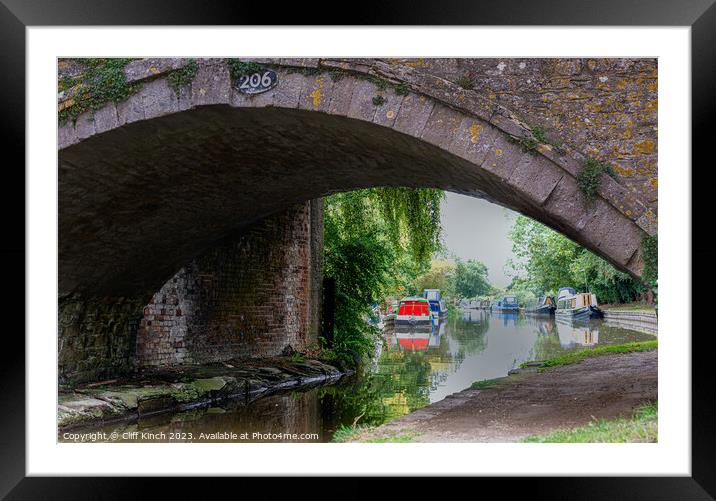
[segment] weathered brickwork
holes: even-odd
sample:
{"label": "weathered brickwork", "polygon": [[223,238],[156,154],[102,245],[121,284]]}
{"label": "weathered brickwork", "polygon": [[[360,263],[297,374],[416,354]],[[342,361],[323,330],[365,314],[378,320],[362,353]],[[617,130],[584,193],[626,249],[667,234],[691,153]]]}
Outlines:
{"label": "weathered brickwork", "polygon": [[261,221],[210,250],[181,269],[153,296],[85,298],[72,296],[59,300],[58,338],[60,382],[79,382],[123,375],[142,367],[209,362],[238,357],[272,356],[280,354],[287,345],[299,350],[317,341],[321,311],[323,204],[321,199],[299,205]]}
{"label": "weathered brickwork", "polygon": [[310,342],[317,341],[321,334],[323,302],[323,294],[322,287],[323,283],[324,255],[324,206],[323,199],[313,199],[310,204],[310,242],[311,248],[310,257],[311,261],[310,266],[310,286],[311,294],[309,303],[310,307],[309,338]]}
{"label": "weathered brickwork", "polygon": [[279,355],[287,345],[300,350],[308,343],[316,341],[320,319],[320,290],[322,262],[312,256],[321,256],[322,234],[322,200],[306,203],[262,220],[230,242],[215,247],[183,268],[158,291],[146,307],[137,334],[137,362],[140,367],[218,361],[232,358]]}
{"label": "weathered brickwork", "polygon": [[58,337],[58,373],[60,382],[83,381],[102,378],[130,372],[136,367],[133,359],[136,330],[141,318],[143,300],[135,298],[121,298],[111,297],[87,299],[79,297],[70,297],[59,300]]}

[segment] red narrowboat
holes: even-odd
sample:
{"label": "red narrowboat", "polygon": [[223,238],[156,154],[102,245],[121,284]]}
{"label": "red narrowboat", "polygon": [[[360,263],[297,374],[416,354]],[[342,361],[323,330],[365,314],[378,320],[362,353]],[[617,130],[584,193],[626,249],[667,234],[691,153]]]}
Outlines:
{"label": "red narrowboat", "polygon": [[401,300],[395,321],[396,325],[409,326],[432,325],[430,306],[427,299],[418,297],[406,297]]}

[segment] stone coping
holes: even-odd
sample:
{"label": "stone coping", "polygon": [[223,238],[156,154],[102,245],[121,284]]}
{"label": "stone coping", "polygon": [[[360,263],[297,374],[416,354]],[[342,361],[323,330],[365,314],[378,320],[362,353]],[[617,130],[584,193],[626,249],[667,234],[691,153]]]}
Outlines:
{"label": "stone coping", "polygon": [[617,311],[606,309],[603,312],[605,317],[631,319],[638,319],[648,321],[657,322],[658,318],[657,314],[655,313],[639,311],[623,311],[617,310]]}

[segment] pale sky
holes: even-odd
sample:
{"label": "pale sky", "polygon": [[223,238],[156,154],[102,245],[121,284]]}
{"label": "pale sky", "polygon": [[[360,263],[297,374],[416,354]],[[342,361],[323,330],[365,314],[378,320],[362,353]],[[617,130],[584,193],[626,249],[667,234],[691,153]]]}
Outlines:
{"label": "pale sky", "polygon": [[443,229],[443,240],[447,250],[463,260],[476,259],[488,266],[490,282],[496,286],[505,288],[512,280],[506,276],[503,269],[508,259],[512,257],[512,244],[507,235],[518,214],[501,206],[473,197],[447,192],[441,208],[441,221]]}

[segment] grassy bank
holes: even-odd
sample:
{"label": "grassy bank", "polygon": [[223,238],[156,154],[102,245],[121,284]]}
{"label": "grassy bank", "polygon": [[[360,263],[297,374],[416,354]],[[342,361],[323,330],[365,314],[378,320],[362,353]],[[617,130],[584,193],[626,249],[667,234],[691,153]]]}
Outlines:
{"label": "grassy bank", "polygon": [[355,439],[360,435],[365,432],[371,429],[371,427],[360,425],[351,426],[347,426],[343,425],[335,431],[332,438],[332,442],[339,443],[344,443],[349,442]]}
{"label": "grassy bank", "polygon": [[355,441],[359,441],[367,443],[406,443],[410,442],[420,434],[415,431],[408,429],[402,429],[394,435],[369,438],[362,440],[358,440],[363,434],[372,431],[375,427],[360,425],[354,426],[342,426],[333,434],[332,442],[337,443],[343,443]]}
{"label": "grassy bank", "polygon": [[658,407],[656,403],[650,403],[638,407],[634,412],[631,418],[623,418],[612,420],[599,420],[582,427],[555,431],[545,435],[527,437],[520,441],[531,443],[616,443],[639,442],[658,442]]}
{"label": "grassy bank", "polygon": [[507,378],[496,378],[494,379],[489,379],[473,382],[470,389],[482,389],[494,386],[505,380]]}
{"label": "grassy bank", "polygon": [[[658,340],[653,340],[601,346],[567,353],[563,355],[550,359],[542,361],[541,370],[552,367],[572,364],[580,362],[588,358],[616,354],[637,352],[654,350],[658,348]],[[525,362],[520,366],[524,369],[530,362]]]}

